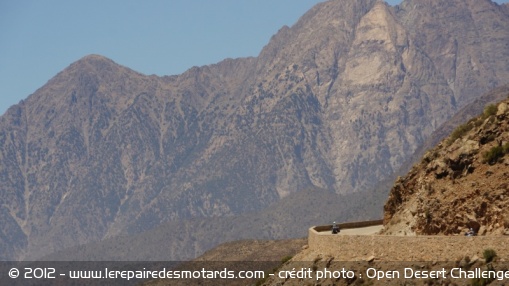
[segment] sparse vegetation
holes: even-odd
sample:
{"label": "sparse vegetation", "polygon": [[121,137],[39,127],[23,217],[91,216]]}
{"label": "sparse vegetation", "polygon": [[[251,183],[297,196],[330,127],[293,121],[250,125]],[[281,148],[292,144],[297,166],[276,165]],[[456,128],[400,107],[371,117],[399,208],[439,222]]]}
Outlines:
{"label": "sparse vegetation", "polygon": [[[493,277],[484,278],[480,277],[482,278],[476,278],[472,279],[471,285],[474,286],[483,286],[488,285],[496,279]],[[487,269],[488,271],[492,271],[494,270],[492,266],[488,264]]]}
{"label": "sparse vegetation", "polygon": [[486,106],[484,110],[482,115],[476,118],[469,120],[468,122],[458,126],[451,134],[447,142],[449,145],[453,143],[457,139],[462,137],[473,128],[476,127],[480,126],[486,119],[494,115],[496,115],[498,109],[497,105],[493,104],[489,104],[491,105]]}
{"label": "sparse vegetation", "polygon": [[426,209],[425,213],[426,221],[428,224],[431,223],[432,219],[432,214],[430,210],[428,209]]}
{"label": "sparse vegetation", "polygon": [[451,144],[456,140],[459,138],[463,137],[466,133],[472,129],[474,125],[473,124],[469,122],[470,123],[466,123],[459,126],[453,131],[448,141],[449,144]]}
{"label": "sparse vegetation", "polygon": [[314,259],[312,269],[315,273],[317,271],[318,267],[317,263],[322,259],[320,256],[318,256]]}
{"label": "sparse vegetation", "polygon": [[490,249],[492,248],[488,248],[483,251],[483,256],[486,261],[486,263],[488,263],[492,262],[497,255],[495,251],[496,250]]}
{"label": "sparse vegetation", "polygon": [[496,115],[497,111],[498,110],[497,105],[493,104],[489,104],[491,105],[486,106],[483,113],[484,118],[487,118],[493,115]]}
{"label": "sparse vegetation", "polygon": [[509,147],[507,147],[507,144],[503,146],[505,147],[500,146],[496,146],[491,148],[490,150],[485,152],[483,155],[484,163],[493,164],[495,164],[498,160],[499,158],[503,157],[506,153],[506,151]]}
{"label": "sparse vegetation", "polygon": [[505,154],[509,154],[509,142],[508,142],[504,144],[502,148],[503,148],[504,155]]}

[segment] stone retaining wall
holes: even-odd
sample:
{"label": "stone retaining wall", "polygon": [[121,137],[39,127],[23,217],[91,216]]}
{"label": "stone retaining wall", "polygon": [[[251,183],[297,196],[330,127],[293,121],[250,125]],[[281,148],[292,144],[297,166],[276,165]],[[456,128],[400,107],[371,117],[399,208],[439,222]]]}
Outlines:
{"label": "stone retaining wall", "polygon": [[[357,222],[353,222],[341,223],[337,224],[340,228],[341,229],[348,229],[366,227],[371,226],[382,225],[383,223],[383,219],[381,220],[363,221]],[[315,226],[314,229],[319,232],[324,231],[328,231],[332,230],[332,225],[326,225],[322,226]]]}
{"label": "stone retaining wall", "polygon": [[314,226],[309,231],[308,243],[310,249],[314,252],[332,256],[338,260],[349,261],[354,261],[365,260],[374,256],[376,259],[386,261],[456,261],[466,256],[472,257],[477,256],[482,258],[484,249],[491,248],[495,250],[499,258],[505,261],[509,261],[509,236],[478,236],[474,237],[458,236],[396,236],[374,235],[319,235]]}

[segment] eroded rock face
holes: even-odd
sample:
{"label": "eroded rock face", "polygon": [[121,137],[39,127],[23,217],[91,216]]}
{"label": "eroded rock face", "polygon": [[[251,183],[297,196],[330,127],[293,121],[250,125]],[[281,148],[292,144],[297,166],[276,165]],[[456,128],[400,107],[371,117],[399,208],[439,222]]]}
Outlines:
{"label": "eroded rock face", "polygon": [[507,116],[507,112],[509,108],[507,103],[503,102],[499,104],[497,110],[497,114],[496,114],[499,119],[503,119]]}
{"label": "eroded rock face", "polygon": [[[496,114],[480,117],[469,121],[470,130],[466,131],[458,138],[451,137],[443,141],[435,148],[427,152],[420,163],[414,166],[406,177],[398,179],[390,193],[389,198],[384,207],[385,234],[461,234],[471,227],[481,235],[504,234],[509,230],[509,215],[508,208],[509,202],[507,176],[509,172],[509,113],[506,108],[509,100],[499,103]],[[494,158],[493,150],[503,150]]]}
{"label": "eroded rock face", "polygon": [[[231,216],[260,210],[290,194],[308,188],[322,188],[338,193],[350,193],[371,189],[394,172],[439,125],[476,97],[509,78],[505,59],[509,53],[509,20],[505,10],[489,1],[407,0],[396,8],[375,0],[335,0],[318,4],[291,27],[283,27],[256,58],[226,60],[214,65],[192,68],[181,75],[168,77],[144,76],[100,56],[88,56],[71,65],[21,103],[9,109],[0,121],[0,176],[2,184],[0,219],[4,236],[0,258],[36,257],[61,248],[124,234],[140,233],[161,223],[197,217]],[[460,175],[470,159],[459,155],[450,161],[436,162],[439,176]],[[482,146],[492,144],[486,128],[487,142]]]}

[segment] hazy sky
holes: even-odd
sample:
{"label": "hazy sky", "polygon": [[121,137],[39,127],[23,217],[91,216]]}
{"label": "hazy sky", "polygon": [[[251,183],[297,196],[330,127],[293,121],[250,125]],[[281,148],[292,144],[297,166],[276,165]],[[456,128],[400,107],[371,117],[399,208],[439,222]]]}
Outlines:
{"label": "hazy sky", "polygon": [[[258,55],[262,48],[283,25],[293,25],[301,15],[321,0],[153,0],[149,1],[133,0],[89,0],[85,1],[51,0],[28,0],[24,1],[0,0],[0,116],[9,107],[27,97],[68,65],[88,54],[101,54],[120,64],[145,74],[169,75],[181,73],[193,66],[211,64],[223,59]],[[395,0],[387,3],[394,5],[400,2]]]}

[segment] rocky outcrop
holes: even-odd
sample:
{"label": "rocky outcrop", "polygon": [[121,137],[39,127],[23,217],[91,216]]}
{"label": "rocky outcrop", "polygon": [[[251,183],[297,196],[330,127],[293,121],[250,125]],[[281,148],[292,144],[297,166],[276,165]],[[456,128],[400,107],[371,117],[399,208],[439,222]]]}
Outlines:
{"label": "rocky outcrop", "polygon": [[463,233],[471,227],[481,235],[504,234],[509,232],[509,213],[506,208],[509,203],[507,177],[509,170],[509,111],[507,107],[509,99],[498,104],[486,107],[484,114],[458,127],[451,136],[423,156],[422,161],[414,166],[408,175],[397,180],[384,207],[385,234],[441,234],[450,235]]}

